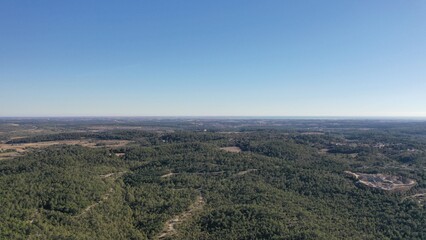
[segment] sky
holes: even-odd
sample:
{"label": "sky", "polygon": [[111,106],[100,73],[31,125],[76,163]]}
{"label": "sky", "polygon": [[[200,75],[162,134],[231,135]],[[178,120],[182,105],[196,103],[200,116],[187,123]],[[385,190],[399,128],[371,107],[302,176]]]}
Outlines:
{"label": "sky", "polygon": [[426,117],[426,1],[420,0],[359,0],[313,1],[301,0],[216,0],[212,1],[186,0],[113,1],[1,0],[0,8],[0,116],[355,116]]}

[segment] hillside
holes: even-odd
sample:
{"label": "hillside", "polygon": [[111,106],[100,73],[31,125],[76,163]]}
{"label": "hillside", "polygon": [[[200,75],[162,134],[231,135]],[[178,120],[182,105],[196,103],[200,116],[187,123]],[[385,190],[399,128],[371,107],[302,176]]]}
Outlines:
{"label": "hillside", "polygon": [[[8,122],[1,123],[4,152],[13,152],[14,147],[23,150],[0,161],[0,239],[426,239],[426,208],[421,197],[426,187],[426,123],[334,122],[308,122],[282,122],[281,126],[272,120],[261,125],[254,121],[248,123],[243,120],[232,123],[224,120],[206,122],[199,128],[186,122],[159,122],[155,130],[152,122],[139,122],[141,129],[131,129],[136,123],[125,122],[111,129],[108,123],[89,123],[75,120],[72,124],[62,122],[60,129],[52,130],[53,124],[42,122],[20,122],[21,126],[10,126]],[[410,188],[386,190],[356,181],[378,181],[377,178],[397,183],[410,180]],[[28,134],[28,124],[36,126],[43,131]],[[91,131],[96,126],[104,126],[103,131]],[[358,178],[347,176],[348,172],[358,174]],[[30,147],[22,148],[29,143],[34,143]]]}

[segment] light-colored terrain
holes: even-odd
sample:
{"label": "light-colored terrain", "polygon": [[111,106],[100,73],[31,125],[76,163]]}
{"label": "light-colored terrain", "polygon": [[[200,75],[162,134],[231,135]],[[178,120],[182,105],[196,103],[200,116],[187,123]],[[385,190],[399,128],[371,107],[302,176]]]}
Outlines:
{"label": "light-colored terrain", "polygon": [[324,132],[302,132],[301,135],[324,135]]}
{"label": "light-colored terrain", "polygon": [[116,153],[114,154],[118,157],[124,157],[125,155],[125,153]]}
{"label": "light-colored terrain", "polygon": [[225,147],[219,148],[222,150],[233,153],[238,153],[242,151],[239,147],[234,146],[232,147]]}
{"label": "light-colored terrain", "polygon": [[408,190],[417,184],[415,180],[403,178],[399,176],[394,176],[382,174],[374,174],[354,173],[349,171],[345,171],[345,174],[356,179],[358,183],[362,184],[369,187],[376,188],[387,191],[401,191]]}
{"label": "light-colored terrain", "polygon": [[[88,206],[78,215],[75,217],[79,217],[85,214],[90,211],[90,210],[103,203],[110,198],[111,194],[113,193],[114,189],[111,187],[101,198],[100,200]],[[117,180],[120,177],[127,172],[125,171],[122,172],[110,173],[98,176],[102,179],[110,179],[113,181]]]}
{"label": "light-colored terrain", "polygon": [[108,200],[108,199],[113,191],[113,188],[110,188],[107,193],[103,195],[99,201],[88,206],[78,215],[75,217],[79,217],[85,214],[95,207],[107,200]]}
{"label": "light-colored terrain", "polygon": [[241,176],[247,174],[251,172],[257,171],[257,169],[247,169],[249,170],[241,171],[235,174],[235,176]]}
{"label": "light-colored terrain", "polygon": [[165,178],[170,177],[176,174],[174,173],[169,173],[162,175],[161,178]]}
{"label": "light-colored terrain", "polygon": [[175,216],[166,222],[166,223],[163,230],[160,234],[157,235],[156,239],[162,239],[173,236],[177,233],[176,226],[185,221],[189,220],[193,215],[202,210],[203,206],[205,205],[205,201],[201,194],[199,194],[196,199],[194,203],[188,208],[188,210],[180,214]]}

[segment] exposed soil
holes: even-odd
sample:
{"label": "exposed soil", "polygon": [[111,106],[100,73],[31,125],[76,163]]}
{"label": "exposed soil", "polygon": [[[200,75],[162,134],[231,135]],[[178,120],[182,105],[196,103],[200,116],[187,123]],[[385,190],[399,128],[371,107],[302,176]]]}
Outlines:
{"label": "exposed soil", "polygon": [[183,222],[187,221],[188,220],[196,213],[202,210],[203,206],[205,205],[205,201],[201,194],[197,196],[197,197],[194,203],[190,206],[188,210],[180,214],[175,216],[166,222],[166,223],[163,230],[160,234],[157,235],[156,239],[162,239],[173,236],[173,235],[177,233],[176,226]]}
{"label": "exposed soil", "polygon": [[100,204],[101,204],[108,199],[113,191],[113,188],[110,188],[107,193],[103,195],[99,201],[90,205],[83,210],[78,216],[77,214],[77,217],[81,216],[88,212],[92,209]]}
{"label": "exposed soil", "polygon": [[108,173],[110,174],[100,175],[101,178],[108,178],[114,175],[116,173]]}
{"label": "exposed soil", "polygon": [[162,175],[161,178],[165,178],[170,177],[176,174],[174,173],[169,173]]}
{"label": "exposed soil", "polygon": [[302,132],[301,135],[324,135],[324,132]]}
{"label": "exposed soil", "polygon": [[109,178],[114,176],[113,180],[114,179],[115,180],[120,177],[125,173],[128,171],[121,171],[123,172],[110,173],[102,175],[99,176],[103,179]]}
{"label": "exposed soil", "polygon": [[[107,200],[111,195],[113,191],[113,188],[110,188],[101,198],[99,201],[92,204],[86,207],[77,217],[81,216],[88,212],[95,207]],[[123,175],[123,174],[127,172],[125,171],[122,172],[110,173],[102,175],[100,175],[100,178],[105,179],[109,178],[114,177],[113,180],[115,180]]]}
{"label": "exposed soil", "polygon": [[1,152],[0,155],[0,160],[4,160],[16,157],[23,155],[22,154],[16,151],[12,151],[10,152]]}
{"label": "exposed soil", "polygon": [[240,153],[242,150],[238,147],[235,146],[231,147],[225,147],[219,148],[222,150],[233,153]]}
{"label": "exposed soil", "polygon": [[369,187],[376,188],[387,191],[404,191],[409,189],[416,185],[416,181],[398,176],[394,176],[382,174],[374,174],[354,173],[349,171],[345,171],[345,174],[356,179],[358,183]]}
{"label": "exposed soil", "polygon": [[320,154],[327,154],[329,150],[330,149],[324,148],[322,149],[321,149],[317,152]]}
{"label": "exposed soil", "polygon": [[247,174],[251,172],[257,171],[257,169],[247,169],[249,170],[241,171],[235,174],[235,176],[241,176]]}

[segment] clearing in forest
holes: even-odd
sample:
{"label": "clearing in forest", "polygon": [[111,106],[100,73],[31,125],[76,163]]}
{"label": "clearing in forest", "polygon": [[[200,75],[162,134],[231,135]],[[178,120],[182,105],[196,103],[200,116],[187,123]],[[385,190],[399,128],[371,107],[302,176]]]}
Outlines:
{"label": "clearing in forest", "polygon": [[113,179],[115,180],[120,177],[128,171],[121,171],[123,172],[110,173],[102,175],[99,176],[103,179],[109,178],[113,176],[116,176]]}
{"label": "clearing in forest", "polygon": [[247,174],[251,172],[257,171],[257,169],[247,169],[249,170],[241,171],[239,172],[234,175],[235,176],[241,176]]}
{"label": "clearing in forest", "polygon": [[362,184],[369,187],[376,188],[387,191],[401,191],[408,190],[416,185],[416,181],[398,176],[394,176],[382,174],[374,174],[354,173],[349,171],[345,171],[345,174],[356,179],[358,183]]}
{"label": "clearing in forest", "polygon": [[233,153],[240,153],[242,151],[239,147],[233,146],[231,147],[225,147],[219,148],[222,150]]}
{"label": "clearing in forest", "polygon": [[171,172],[166,174],[165,174],[161,176],[161,178],[165,178],[170,177],[176,174]]}

